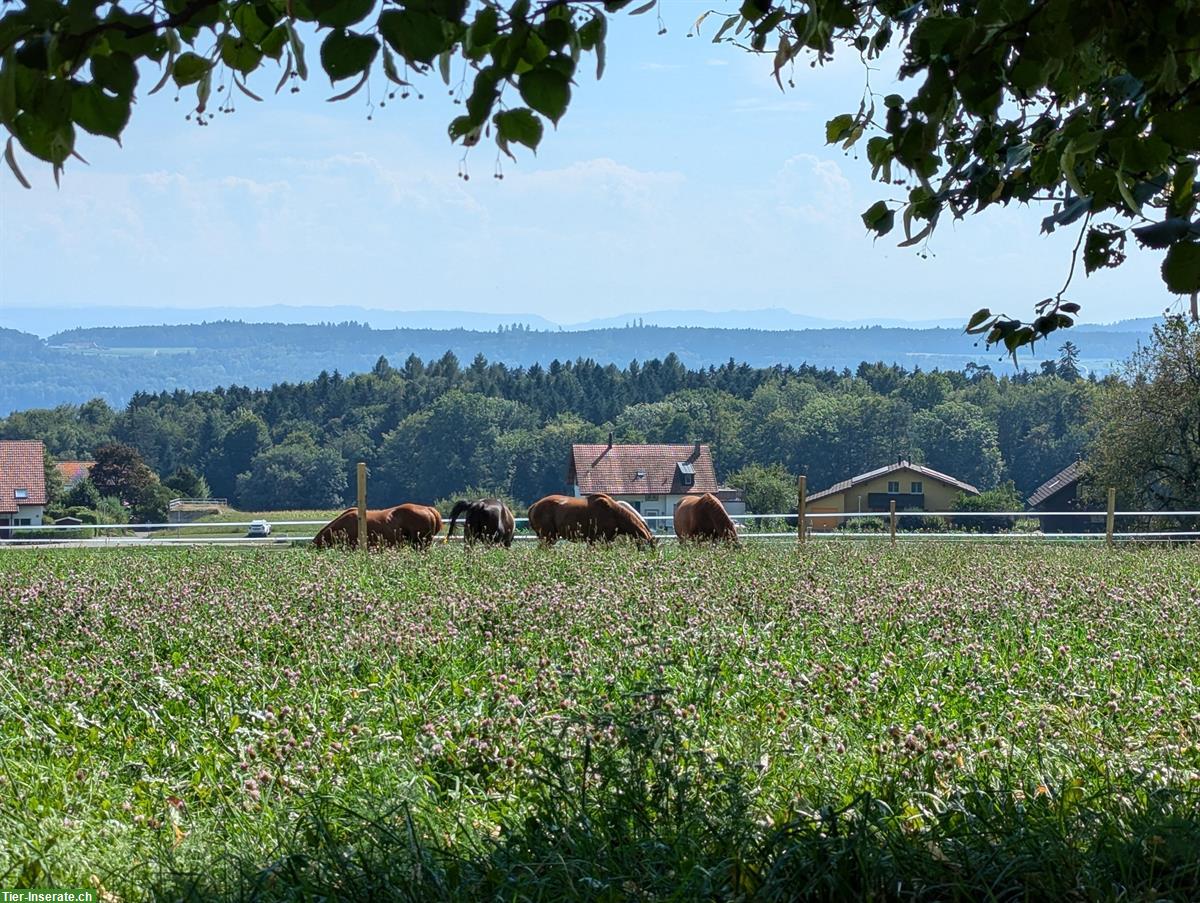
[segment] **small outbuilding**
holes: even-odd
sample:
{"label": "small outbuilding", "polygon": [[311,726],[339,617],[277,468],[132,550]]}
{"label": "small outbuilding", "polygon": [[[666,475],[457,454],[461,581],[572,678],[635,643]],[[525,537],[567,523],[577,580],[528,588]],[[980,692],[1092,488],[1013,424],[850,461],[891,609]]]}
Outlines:
{"label": "small outbuilding", "polygon": [[1027,507],[1033,512],[1047,512],[1038,514],[1041,531],[1048,533],[1091,532],[1103,527],[1104,516],[1071,516],[1068,512],[1084,510],[1085,506],[1079,495],[1079,489],[1089,473],[1085,462],[1077,460],[1042,484],[1027,498]]}

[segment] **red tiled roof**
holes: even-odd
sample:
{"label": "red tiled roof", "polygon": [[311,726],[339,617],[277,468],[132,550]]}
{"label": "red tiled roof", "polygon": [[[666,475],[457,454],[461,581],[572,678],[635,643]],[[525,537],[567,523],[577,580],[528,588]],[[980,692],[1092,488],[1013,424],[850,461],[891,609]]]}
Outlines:
{"label": "red tiled roof", "polygon": [[837,483],[826,489],[807,496],[807,503],[842,492],[854,486],[900,470],[910,470],[934,480],[956,488],[971,495],[979,495],[977,487],[927,467],[902,460],[898,463],[879,468]]}
{"label": "red tiled roof", "polygon": [[[573,445],[569,481],[579,486],[582,494],[602,492],[613,495],[680,494],[716,492],[718,485],[709,447],[701,444],[645,445],[622,445],[588,444]],[[679,464],[690,465],[694,470],[694,484],[688,488],[679,482]]]}
{"label": "red tiled roof", "polygon": [[88,477],[91,468],[95,462],[91,461],[57,461],[56,466],[65,483],[70,486]]}
{"label": "red tiled roof", "polygon": [[[16,513],[21,505],[34,506],[46,504],[44,460],[44,444],[39,440],[0,440],[0,514]],[[15,493],[24,489],[28,497],[17,499]]]}

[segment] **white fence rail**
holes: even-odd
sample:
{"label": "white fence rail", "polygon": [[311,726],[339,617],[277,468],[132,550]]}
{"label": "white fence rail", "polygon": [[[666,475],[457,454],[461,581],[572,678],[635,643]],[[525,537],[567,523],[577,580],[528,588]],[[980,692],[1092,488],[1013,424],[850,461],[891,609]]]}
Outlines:
{"label": "white fence rail", "polygon": [[[1061,511],[1053,512],[1004,511],[999,512],[901,511],[891,512],[805,512],[805,540],[964,541],[972,542],[1053,541],[1147,541],[1190,542],[1200,540],[1200,511]],[[174,545],[254,546],[307,544],[326,521],[308,520],[270,520],[271,535],[251,537],[245,534],[252,522],[204,522],[137,524],[101,524],[20,526],[0,524],[0,547],[57,546],[89,547],[124,546],[152,547]],[[1081,523],[1096,523],[1111,518],[1153,518],[1194,519],[1193,529],[1151,530],[1107,530],[1068,532],[1017,531],[979,532],[966,529],[902,530],[897,522],[929,518],[951,519],[960,523],[981,519],[1038,520],[1043,517],[1087,519]],[[741,539],[796,542],[800,537],[797,530],[760,529],[765,524],[796,524],[796,513],[730,515],[738,526]],[[643,518],[659,537],[673,536],[672,515],[654,515]],[[517,518],[517,541],[532,541],[537,539],[528,528],[528,518]],[[881,530],[849,529],[859,518],[881,522]],[[826,523],[833,520],[842,522],[838,529],[813,529],[814,522]]]}

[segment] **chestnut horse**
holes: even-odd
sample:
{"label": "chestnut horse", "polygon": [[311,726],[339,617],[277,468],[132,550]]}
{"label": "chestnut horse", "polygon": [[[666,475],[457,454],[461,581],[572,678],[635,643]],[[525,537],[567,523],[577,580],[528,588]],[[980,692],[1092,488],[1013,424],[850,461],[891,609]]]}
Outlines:
{"label": "chestnut horse", "polygon": [[502,543],[506,548],[511,546],[515,531],[515,520],[511,511],[503,501],[493,498],[489,498],[470,502],[463,500],[458,501],[451,510],[447,539],[454,534],[456,521],[460,514],[464,514],[463,527],[464,543],[469,545],[477,540],[492,543]]}
{"label": "chestnut horse", "polygon": [[[434,507],[412,504],[402,504],[391,508],[367,510],[367,527],[368,545],[398,546],[405,543],[418,548],[427,548],[443,525],[440,514]],[[337,545],[355,546],[358,540],[357,508],[348,508],[318,532],[312,543],[316,548],[325,548]]]}
{"label": "chestnut horse", "polygon": [[542,542],[551,545],[560,538],[572,541],[610,541],[619,536],[630,536],[640,547],[655,546],[656,540],[638,514],[630,508],[623,507],[607,494],[597,493],[584,497],[573,497],[561,495],[546,496],[530,506],[528,514],[530,526]]}
{"label": "chestnut horse", "polygon": [[725,541],[736,544],[738,540],[735,525],[717,497],[711,493],[705,493],[701,495],[686,497],[677,504],[673,518],[675,533],[681,542],[692,540]]}

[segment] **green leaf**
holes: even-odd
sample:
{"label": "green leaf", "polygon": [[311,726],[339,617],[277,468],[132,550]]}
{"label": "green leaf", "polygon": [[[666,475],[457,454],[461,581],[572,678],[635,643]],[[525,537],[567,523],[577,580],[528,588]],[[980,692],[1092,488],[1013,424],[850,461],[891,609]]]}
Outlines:
{"label": "green leaf", "polygon": [[10,48],[0,66],[0,123],[11,124],[17,115],[18,108],[16,94],[16,67],[14,51]]}
{"label": "green leaf", "polygon": [[590,20],[580,27],[578,34],[581,46],[585,50],[592,50],[596,45],[604,40],[606,34],[607,22],[603,15],[597,13]]}
{"label": "green leaf", "polygon": [[1162,113],[1155,116],[1153,123],[1153,134],[1163,139],[1177,148],[1187,150],[1200,150],[1200,106],[1194,106],[1187,109]]}
{"label": "green leaf", "polygon": [[828,121],[826,125],[826,139],[828,144],[836,143],[852,130],[854,126],[855,117],[851,114],[841,114]]}
{"label": "green leaf", "polygon": [[322,66],[332,82],[358,75],[368,69],[379,49],[379,41],[374,37],[336,29],[323,41],[320,52]]}
{"label": "green leaf", "polygon": [[131,110],[131,99],[130,95],[116,96],[109,96],[96,84],[76,85],[72,93],[72,120],[89,133],[117,140],[128,122]]}
{"label": "green leaf", "polygon": [[1149,248],[1161,250],[1186,239],[1192,231],[1193,225],[1184,217],[1175,217],[1156,223],[1131,229],[1135,236],[1141,244]]}
{"label": "green leaf", "polygon": [[1162,265],[1162,277],[1169,291],[1179,294],[1189,294],[1200,291],[1200,243],[1188,241],[1172,245]]}
{"label": "green leaf", "polygon": [[307,4],[312,11],[316,20],[321,26],[333,28],[347,28],[363,20],[371,12],[375,5],[375,0],[307,0]]}
{"label": "green leaf", "polygon": [[389,9],[380,14],[379,29],[384,38],[393,49],[412,63],[430,64],[435,57],[447,49],[447,39],[442,19],[433,13],[411,9],[398,10]]}
{"label": "green leaf", "polygon": [[176,60],[172,71],[173,79],[180,88],[197,82],[212,68],[212,62],[192,52],[183,53]]}
{"label": "green leaf", "polygon": [[741,16],[751,22],[756,21],[764,15],[769,8],[770,4],[767,0],[744,0],[739,11]]}
{"label": "green leaf", "polygon": [[468,117],[474,126],[482,125],[490,113],[498,94],[499,74],[495,67],[488,66],[481,70],[477,75],[474,82],[472,92],[466,102]]}
{"label": "green leaf", "polygon": [[499,135],[507,141],[520,143],[535,151],[543,136],[543,126],[541,120],[530,110],[526,108],[517,108],[499,113],[493,118]]}
{"label": "green leaf", "polygon": [[277,60],[279,59],[285,46],[288,42],[288,38],[287,29],[281,25],[273,28],[263,40],[260,45],[263,54]]}
{"label": "green leaf", "polygon": [[131,58],[126,53],[113,53],[106,56],[93,57],[91,64],[93,81],[113,93],[121,95],[131,95],[137,82],[137,71]]}
{"label": "green leaf", "polygon": [[713,43],[719,43],[725,33],[741,20],[741,15],[733,15],[728,17],[715,34],[712,40]]}
{"label": "green leaf", "polygon": [[976,312],[971,318],[966,327],[966,332],[971,333],[976,330],[985,321],[991,317],[991,312],[987,307]]}
{"label": "green leaf", "polygon": [[468,139],[463,142],[469,146],[476,142],[480,126],[472,121],[470,116],[463,115],[452,120],[448,128],[448,133],[452,142],[461,138]]}
{"label": "green leaf", "polygon": [[232,16],[232,20],[240,35],[246,40],[254,44],[259,44],[271,30],[271,23],[265,22],[258,13],[258,7],[250,3],[245,3],[236,8]]}
{"label": "green leaf", "polygon": [[244,73],[253,72],[261,62],[262,54],[260,50],[247,40],[237,38],[227,34],[220,41],[220,56],[223,62],[233,70]]}
{"label": "green leaf", "polygon": [[75,132],[71,122],[53,122],[42,116],[37,116],[28,112],[22,112],[14,121],[14,134],[24,149],[31,154],[58,167],[69,157],[74,147]]}
{"label": "green leaf", "polygon": [[561,72],[548,66],[542,66],[520,76],[518,84],[520,95],[530,107],[548,118],[556,124],[564,113],[570,100],[570,86],[568,78]]}
{"label": "green leaf", "polygon": [[486,6],[479,10],[472,25],[468,28],[465,43],[466,50],[472,53],[478,50],[486,50],[495,40],[498,35],[498,15],[494,7]]}
{"label": "green leaf", "polygon": [[878,201],[862,214],[862,219],[867,228],[876,232],[878,236],[882,236],[891,230],[894,224],[894,211],[890,209],[884,201]]}

